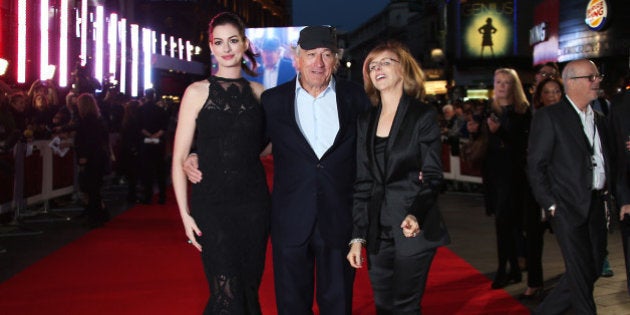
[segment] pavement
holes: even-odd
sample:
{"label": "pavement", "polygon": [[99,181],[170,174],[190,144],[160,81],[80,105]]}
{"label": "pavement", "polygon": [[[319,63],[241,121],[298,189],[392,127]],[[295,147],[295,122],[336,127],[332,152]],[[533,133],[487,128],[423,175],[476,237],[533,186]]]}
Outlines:
{"label": "pavement", "polygon": [[[80,213],[76,198],[66,198],[56,201],[47,207],[40,206],[25,210],[19,223],[12,222],[12,217],[0,217],[0,283],[6,280],[54,251],[86,234],[90,230],[82,225],[74,217]],[[452,242],[448,247],[487,277],[492,280],[497,266],[494,218],[486,216],[483,204],[483,196],[477,192],[458,192],[450,190],[440,196],[440,206],[451,236]],[[615,230],[609,236],[608,246],[610,263],[614,273],[613,277],[601,278],[596,282],[594,295],[599,314],[616,315],[630,315],[630,296],[627,290],[624,259],[619,231]],[[543,268],[545,283],[545,291],[550,291],[564,271],[563,260],[553,234],[546,233],[543,257]],[[113,217],[123,212],[132,205],[125,201],[126,190],[124,185],[110,184],[104,188],[104,199]],[[527,273],[523,271],[523,281],[503,288],[516,299],[525,290]],[[520,301],[532,310],[540,302],[535,300]]]}

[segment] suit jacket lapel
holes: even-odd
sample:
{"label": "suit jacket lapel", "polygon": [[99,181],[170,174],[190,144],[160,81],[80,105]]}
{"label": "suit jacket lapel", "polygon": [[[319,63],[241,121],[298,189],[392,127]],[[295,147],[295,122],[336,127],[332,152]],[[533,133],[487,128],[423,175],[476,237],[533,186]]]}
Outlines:
{"label": "suit jacket lapel", "polygon": [[560,105],[565,107],[566,117],[555,117],[560,123],[564,123],[566,129],[572,136],[575,140],[578,146],[585,151],[589,153],[590,144],[586,135],[584,132],[584,128],[581,119],[579,115],[573,107],[568,99],[565,98],[561,104],[556,105],[556,106]]}
{"label": "suit jacket lapel", "polygon": [[385,176],[386,180],[391,174],[391,169],[392,163],[389,163],[389,154],[398,137],[402,125],[404,121],[409,104],[409,100],[407,96],[403,93],[394,117],[390,131],[389,135],[389,139],[387,144],[387,148],[385,154],[385,169],[386,171]]}
{"label": "suit jacket lapel", "polygon": [[293,130],[297,135],[297,138],[300,139],[300,144],[303,148],[304,152],[309,152],[316,158],[318,158],[304,135],[301,130],[297,120],[298,118],[296,114],[296,95],[295,91],[297,76],[290,84],[284,86],[289,90],[282,94],[288,97],[281,99],[282,105],[290,123]]}
{"label": "suit jacket lapel", "polygon": [[367,143],[366,148],[373,174],[377,177],[377,181],[383,182],[384,178],[384,170],[381,170],[376,162],[375,147],[376,130],[379,116],[381,111],[381,105],[379,107],[370,111],[367,129],[367,133],[366,140]]}

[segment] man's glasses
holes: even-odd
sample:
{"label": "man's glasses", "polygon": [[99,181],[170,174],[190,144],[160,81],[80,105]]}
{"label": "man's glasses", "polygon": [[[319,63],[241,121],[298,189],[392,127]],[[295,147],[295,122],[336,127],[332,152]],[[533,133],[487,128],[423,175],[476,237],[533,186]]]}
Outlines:
{"label": "man's glasses", "polygon": [[370,63],[369,62],[368,68],[369,72],[375,71],[376,69],[381,68],[386,68],[392,65],[393,62],[400,63],[400,61],[390,58],[384,58],[379,61],[374,61]]}
{"label": "man's glasses", "polygon": [[597,80],[603,80],[604,76],[604,74],[590,74],[592,75],[582,76],[570,77],[570,79],[576,79],[587,78],[590,82],[594,82]]}

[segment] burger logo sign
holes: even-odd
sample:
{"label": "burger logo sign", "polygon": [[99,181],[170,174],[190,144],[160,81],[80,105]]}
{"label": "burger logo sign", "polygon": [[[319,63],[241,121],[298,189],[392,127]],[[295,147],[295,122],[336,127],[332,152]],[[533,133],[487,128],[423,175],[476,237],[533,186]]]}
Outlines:
{"label": "burger logo sign", "polygon": [[601,30],[607,23],[609,14],[608,7],[606,0],[590,0],[587,5],[585,22],[589,28],[594,31]]}

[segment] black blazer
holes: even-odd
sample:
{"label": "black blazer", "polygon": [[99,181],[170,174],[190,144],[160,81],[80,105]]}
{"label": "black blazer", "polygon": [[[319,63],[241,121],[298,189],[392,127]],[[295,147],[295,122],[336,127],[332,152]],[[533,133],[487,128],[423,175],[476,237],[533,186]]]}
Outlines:
{"label": "black blazer", "polygon": [[[578,225],[586,222],[591,201],[592,182],[593,178],[590,145],[584,133],[580,118],[573,107],[565,96],[559,103],[537,110],[532,122],[529,139],[527,168],[532,190],[539,205],[545,209],[549,208],[552,204],[556,204],[556,213],[562,213],[571,224]],[[606,183],[611,187],[611,152],[609,131],[606,119],[601,113],[595,111],[595,122],[601,141],[605,167]]]}
{"label": "black blazer", "polygon": [[615,184],[616,188],[615,193],[618,206],[622,206],[630,203],[630,152],[626,147],[625,142],[629,141],[630,129],[630,91],[625,91],[618,101],[613,103],[609,116],[614,133],[616,153],[616,167],[615,172],[617,175]]}
{"label": "black blazer", "polygon": [[[353,217],[354,221],[353,238],[362,238],[367,240],[367,248],[370,253],[376,253],[378,249],[378,237],[380,233],[380,214],[386,212],[393,222],[383,222],[385,226],[391,227],[397,253],[404,255],[411,255],[449,243],[450,239],[437,204],[437,199],[443,179],[441,159],[441,150],[440,131],[435,108],[407,96],[402,96],[390,132],[385,154],[385,168],[382,172],[375,161],[374,144],[378,120],[382,107],[378,105],[360,117],[357,129],[357,176],[354,187]],[[408,214],[414,215],[419,221],[421,232],[416,238],[406,238],[403,234],[400,225]],[[419,172],[423,173],[423,180],[419,180]]]}
{"label": "black blazer", "polygon": [[296,120],[295,99],[296,78],[293,80],[264,92],[261,97],[261,102],[266,114],[267,132],[273,145],[274,169],[274,179],[272,196],[271,233],[274,244],[289,246],[303,244],[313,232],[316,223],[323,238],[329,246],[340,248],[346,247],[351,237],[352,221],[352,187],[355,176],[355,162],[356,124],[358,115],[368,109],[369,101],[362,87],[353,82],[336,79],[336,95],[339,120],[339,130],[331,148],[319,159],[302,133]]}

